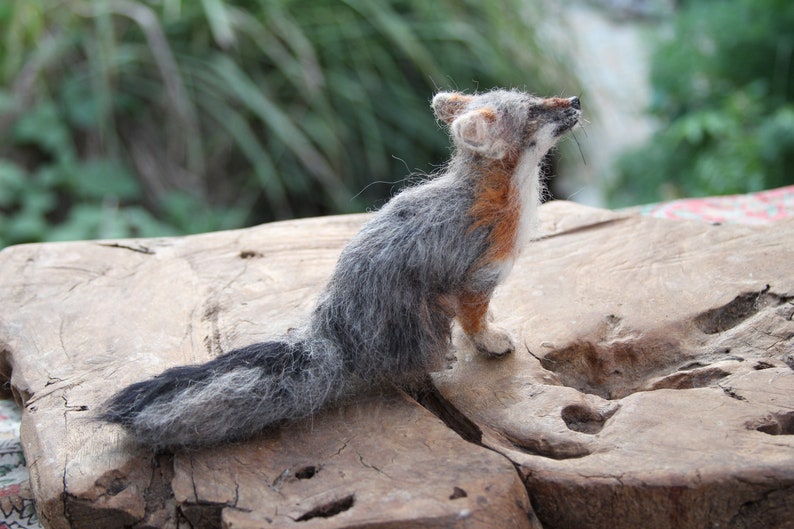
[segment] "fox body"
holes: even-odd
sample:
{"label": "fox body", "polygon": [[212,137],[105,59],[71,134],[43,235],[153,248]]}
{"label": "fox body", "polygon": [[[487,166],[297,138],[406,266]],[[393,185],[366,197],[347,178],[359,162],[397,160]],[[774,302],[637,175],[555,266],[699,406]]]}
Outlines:
{"label": "fox body", "polygon": [[448,351],[454,318],[481,353],[497,356],[513,351],[511,336],[487,321],[488,304],[495,287],[509,272],[522,247],[533,235],[539,201],[539,166],[543,157],[562,135],[576,125],[580,116],[579,98],[541,98],[518,91],[496,90],[474,95],[442,92],[433,97],[432,106],[437,119],[447,127],[454,142],[454,154],[443,173],[398,193],[360,230],[343,252],[326,287],[304,327],[288,336],[228,352],[202,365],[176,367],[120,391],[106,403],[101,419],[123,425],[140,443],[158,446],[211,444],[249,436],[278,421],[308,416],[361,384],[411,380],[437,367]]}

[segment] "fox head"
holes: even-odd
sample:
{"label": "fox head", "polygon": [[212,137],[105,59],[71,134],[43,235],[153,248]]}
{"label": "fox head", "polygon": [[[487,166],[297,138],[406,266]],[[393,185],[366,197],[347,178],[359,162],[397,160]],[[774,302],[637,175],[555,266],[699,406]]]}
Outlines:
{"label": "fox head", "polygon": [[488,158],[497,160],[518,155],[528,150],[535,149],[541,157],[552,147],[563,134],[571,129],[578,123],[581,113],[580,101],[577,97],[565,98],[542,98],[517,91],[495,90],[480,94],[470,95],[453,92],[440,92],[433,97],[432,106],[436,118],[447,126],[457,148]]}

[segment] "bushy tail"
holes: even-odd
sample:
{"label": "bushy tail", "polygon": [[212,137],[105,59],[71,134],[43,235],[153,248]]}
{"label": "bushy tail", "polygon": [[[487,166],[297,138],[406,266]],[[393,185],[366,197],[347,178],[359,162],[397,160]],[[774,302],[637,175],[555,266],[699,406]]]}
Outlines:
{"label": "bushy tail", "polygon": [[343,362],[333,344],[319,339],[291,342],[266,342],[231,351],[204,364],[171,368],[151,380],[135,383],[120,391],[107,402],[99,418],[108,422],[121,424],[141,443],[154,446],[208,445],[249,436],[278,421],[308,416],[317,411],[327,402],[341,395],[347,385]]}

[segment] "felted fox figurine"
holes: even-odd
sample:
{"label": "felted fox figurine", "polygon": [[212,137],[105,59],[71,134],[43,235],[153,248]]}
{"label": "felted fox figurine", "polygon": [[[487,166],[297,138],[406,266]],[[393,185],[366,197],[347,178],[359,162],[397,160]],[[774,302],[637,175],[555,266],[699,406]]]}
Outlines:
{"label": "felted fox figurine", "polygon": [[247,437],[276,422],[308,416],[361,384],[411,380],[439,365],[449,349],[453,318],[481,353],[496,356],[507,354],[515,348],[509,335],[487,321],[488,304],[495,287],[507,276],[518,254],[534,233],[539,202],[539,163],[561,136],[577,124],[581,114],[579,98],[541,98],[517,91],[496,90],[473,95],[440,92],[431,101],[436,118],[448,128],[454,144],[453,156],[443,172],[394,196],[360,231],[343,251],[330,280],[303,328],[282,338],[231,351],[204,364],[172,368],[149,380],[135,383],[116,394],[105,405],[100,419],[124,426],[138,442],[154,446],[205,445]]}

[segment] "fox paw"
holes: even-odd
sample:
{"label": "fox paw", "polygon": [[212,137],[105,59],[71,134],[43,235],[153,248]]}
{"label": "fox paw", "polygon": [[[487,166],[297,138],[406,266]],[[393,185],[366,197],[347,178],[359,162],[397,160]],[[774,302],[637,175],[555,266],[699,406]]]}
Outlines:
{"label": "fox paw", "polygon": [[491,326],[486,330],[469,337],[479,352],[492,357],[500,357],[512,353],[515,349],[515,344],[510,334],[503,329]]}

